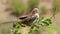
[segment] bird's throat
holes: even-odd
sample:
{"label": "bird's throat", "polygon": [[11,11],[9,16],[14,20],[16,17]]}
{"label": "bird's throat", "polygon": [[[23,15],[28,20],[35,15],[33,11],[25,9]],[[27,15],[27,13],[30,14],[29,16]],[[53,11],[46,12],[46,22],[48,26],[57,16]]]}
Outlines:
{"label": "bird's throat", "polygon": [[39,14],[38,13],[34,14],[38,17],[36,18],[39,18]]}

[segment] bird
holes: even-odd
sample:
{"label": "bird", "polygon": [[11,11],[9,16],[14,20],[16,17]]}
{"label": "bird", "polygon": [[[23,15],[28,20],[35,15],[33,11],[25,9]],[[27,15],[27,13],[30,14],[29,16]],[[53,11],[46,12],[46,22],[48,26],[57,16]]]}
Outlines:
{"label": "bird", "polygon": [[39,19],[39,9],[37,8],[33,8],[35,9],[32,9],[31,13],[27,15],[19,17],[19,18],[23,24],[30,26],[38,17]]}

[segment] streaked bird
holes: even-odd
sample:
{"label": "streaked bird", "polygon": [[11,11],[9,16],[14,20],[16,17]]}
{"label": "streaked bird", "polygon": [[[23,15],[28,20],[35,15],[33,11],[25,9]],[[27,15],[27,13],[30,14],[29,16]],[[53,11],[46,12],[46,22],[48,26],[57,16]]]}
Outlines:
{"label": "streaked bird", "polygon": [[21,20],[23,24],[30,25],[33,23],[35,19],[39,18],[39,9],[38,8],[34,8],[30,14],[28,15],[19,17],[20,21]]}

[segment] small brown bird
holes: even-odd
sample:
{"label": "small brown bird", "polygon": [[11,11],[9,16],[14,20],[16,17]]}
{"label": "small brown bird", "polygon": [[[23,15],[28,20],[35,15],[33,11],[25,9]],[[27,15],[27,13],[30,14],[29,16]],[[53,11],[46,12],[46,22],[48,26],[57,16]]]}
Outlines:
{"label": "small brown bird", "polygon": [[22,16],[18,19],[22,20],[22,23],[27,25],[31,25],[35,19],[39,18],[39,9],[38,8],[34,8],[30,14],[31,15],[23,16]]}

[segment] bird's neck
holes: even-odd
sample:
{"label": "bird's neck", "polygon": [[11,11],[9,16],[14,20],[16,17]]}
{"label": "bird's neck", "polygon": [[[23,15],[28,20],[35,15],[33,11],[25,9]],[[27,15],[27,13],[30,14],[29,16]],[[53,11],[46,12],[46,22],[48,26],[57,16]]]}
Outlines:
{"label": "bird's neck", "polygon": [[39,14],[37,13],[33,14],[38,17],[36,18],[39,18]]}

